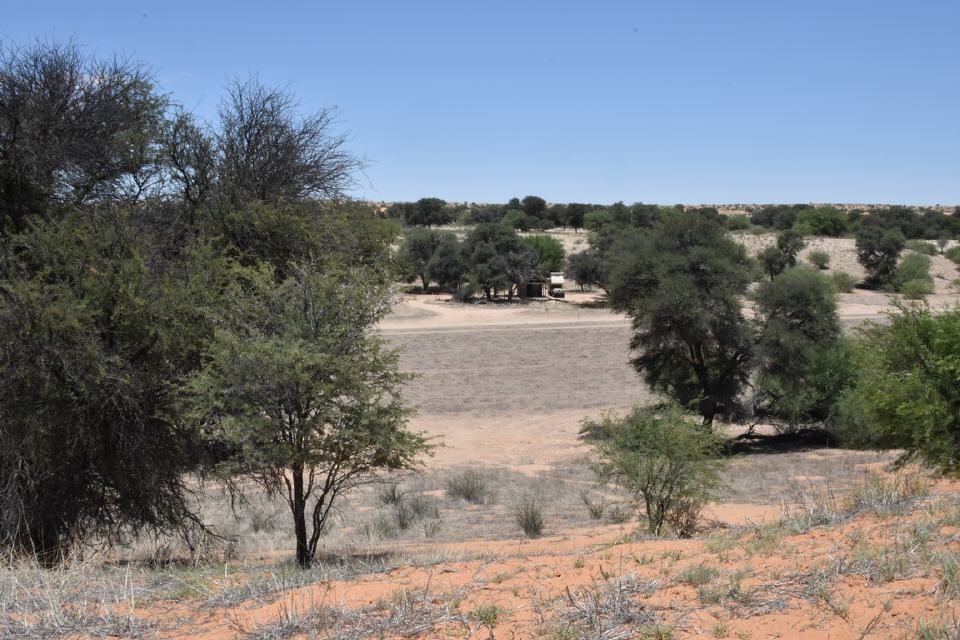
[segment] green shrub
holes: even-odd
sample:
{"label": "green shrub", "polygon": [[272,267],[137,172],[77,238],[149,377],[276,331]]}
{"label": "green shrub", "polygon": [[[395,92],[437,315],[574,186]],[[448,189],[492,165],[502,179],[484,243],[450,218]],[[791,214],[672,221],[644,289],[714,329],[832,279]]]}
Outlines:
{"label": "green shrub", "polygon": [[544,527],[544,520],[542,510],[538,500],[531,496],[524,496],[516,506],[514,512],[514,516],[517,524],[523,531],[527,537],[534,538],[542,535]]}
{"label": "green shrub", "polygon": [[468,470],[447,479],[445,483],[445,492],[447,496],[452,498],[461,499],[473,504],[482,504],[488,501],[490,497],[490,493],[486,479],[476,471]]}
{"label": "green shrub", "polygon": [[612,214],[608,211],[604,210],[594,210],[585,214],[584,219],[584,227],[591,231],[596,231],[600,230],[605,226],[612,224],[614,221]]}
{"label": "green shrub", "polygon": [[689,566],[681,572],[677,577],[677,581],[690,586],[697,587],[707,584],[713,581],[720,575],[716,569],[703,564]]}
{"label": "green shrub", "polygon": [[960,265],[960,244],[945,251],[943,255],[956,264]]}
{"label": "green shrub", "polygon": [[913,283],[911,288],[913,292],[920,291],[917,281],[929,283],[931,289],[928,293],[932,292],[932,280],[929,271],[931,261],[929,257],[922,254],[912,253],[904,256],[893,278],[893,285],[895,290],[899,292],[907,293],[904,289],[907,283]]}
{"label": "green shrub", "polygon": [[489,628],[495,626],[504,612],[495,604],[481,604],[476,607],[470,612],[469,617],[481,624]]}
{"label": "green shrub", "polygon": [[[722,460],[719,456],[721,440],[709,427],[700,426],[676,404],[663,407],[637,407],[623,419],[608,413],[598,419],[584,421],[581,436],[595,446],[603,466],[613,480],[630,493],[647,518],[649,532],[660,536],[665,524],[695,521],[703,507],[715,494],[721,484]],[[691,535],[691,527],[686,526],[678,535]]]}
{"label": "green shrub", "polygon": [[908,240],[905,245],[906,249],[913,251],[917,253],[932,256],[938,254],[937,246],[933,243],[921,240]]}
{"label": "green shrub", "polygon": [[520,239],[520,242],[534,250],[537,256],[537,269],[545,276],[547,272],[556,271],[562,271],[565,264],[565,252],[562,243],[554,237],[545,235],[538,234],[524,237]]}
{"label": "green shrub", "polygon": [[810,252],[807,258],[808,261],[819,269],[824,270],[828,268],[831,259],[829,253],[819,250],[815,250]]}
{"label": "green shrub", "polygon": [[916,300],[922,299],[934,292],[934,286],[931,280],[914,279],[906,282],[900,287],[899,292],[909,299]]}
{"label": "green shrub", "polygon": [[807,267],[796,267],[759,286],[756,293],[755,316],[761,328],[757,334],[753,359],[755,366],[753,385],[755,391],[754,406],[778,431],[792,431],[815,424],[823,424],[829,420],[831,407],[847,376],[845,352],[839,342],[840,328],[833,285],[823,273]]}
{"label": "green shrub", "polygon": [[501,220],[501,223],[505,225],[518,230],[525,231],[529,229],[529,217],[521,210],[508,210]]}
{"label": "green shrub", "polygon": [[745,215],[738,214],[734,215],[725,216],[724,223],[727,229],[731,231],[743,231],[748,230],[751,226],[750,219]]}
{"label": "green shrub", "polygon": [[859,341],[859,373],[852,391],[845,400],[854,428],[850,430],[873,447],[905,450],[899,461],[918,458],[945,473],[956,474],[960,471],[960,445],[956,436],[960,423],[960,387],[957,383],[957,355],[960,351],[960,308],[934,313],[921,306],[900,304],[898,313],[890,317],[890,324],[867,327]]}
{"label": "green shrub", "polygon": [[794,224],[794,229],[803,236],[823,236],[838,237],[843,235],[848,231],[849,225],[848,216],[842,211],[834,207],[819,207],[804,209],[798,212]]}
{"label": "green shrub", "polygon": [[848,293],[852,292],[857,283],[856,277],[846,272],[835,272],[830,275],[831,282],[838,293]]}

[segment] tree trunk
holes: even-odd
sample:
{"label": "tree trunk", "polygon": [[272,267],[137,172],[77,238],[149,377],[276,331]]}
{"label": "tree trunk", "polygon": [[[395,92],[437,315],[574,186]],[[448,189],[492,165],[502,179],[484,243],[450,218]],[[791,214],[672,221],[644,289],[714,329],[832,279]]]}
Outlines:
{"label": "tree trunk", "polygon": [[422,288],[425,293],[428,291],[429,285],[429,281],[428,277],[424,274],[420,274],[420,276],[422,284]]}
{"label": "tree trunk", "polygon": [[45,567],[53,567],[64,560],[64,550],[62,547],[60,537],[53,526],[41,526],[32,529],[29,535],[34,554],[39,564]]}
{"label": "tree trunk", "polygon": [[312,558],[308,544],[305,514],[304,482],[302,471],[296,468],[293,472],[293,502],[291,506],[295,525],[296,547],[296,557],[298,565],[302,568],[309,568]]}

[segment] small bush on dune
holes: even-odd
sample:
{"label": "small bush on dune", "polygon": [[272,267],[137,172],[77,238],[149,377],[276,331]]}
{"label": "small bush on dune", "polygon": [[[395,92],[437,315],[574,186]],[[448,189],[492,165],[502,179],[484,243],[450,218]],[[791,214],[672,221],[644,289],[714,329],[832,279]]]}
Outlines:
{"label": "small bush on dune", "polygon": [[716,569],[703,564],[699,564],[687,568],[680,573],[677,578],[678,582],[692,586],[697,587],[708,584],[718,577],[719,573]]}
{"label": "small bush on dune", "polygon": [[489,500],[490,496],[490,491],[486,479],[476,471],[468,470],[447,479],[445,483],[445,491],[448,497],[457,499],[461,499],[473,504],[482,504]]}
{"label": "small bush on dune", "polygon": [[664,407],[637,407],[623,419],[609,414],[598,419],[585,421],[581,433],[583,438],[594,445],[602,463],[612,479],[633,495],[647,519],[649,532],[659,536],[665,525],[673,525],[681,536],[691,536],[700,511],[720,487],[722,462],[719,456],[720,438],[709,428],[695,424],[694,419],[675,404]]}
{"label": "small bush on dune", "polygon": [[956,264],[960,265],[960,245],[958,245],[946,250],[943,255]]}
{"label": "small bush on dune", "polygon": [[623,524],[631,520],[632,515],[629,509],[623,509],[618,505],[608,510],[607,520],[612,524]]}
{"label": "small bush on dune", "polygon": [[581,490],[580,495],[582,501],[587,509],[589,516],[593,519],[597,520],[601,519],[604,513],[606,505],[605,499],[602,495],[598,501],[594,501],[586,490]]}
{"label": "small bush on dune", "polygon": [[866,478],[864,484],[856,488],[851,495],[849,508],[853,513],[866,512],[871,512],[881,516],[901,515],[906,512],[908,506],[917,499],[929,495],[930,485],[922,479],[900,473],[896,476],[888,477],[878,474],[872,474]]}
{"label": "small bush on dune", "polygon": [[857,283],[856,277],[846,272],[835,272],[830,274],[831,282],[838,293],[848,293],[852,292]]}
{"label": "small bush on dune", "polygon": [[395,505],[402,501],[404,494],[399,485],[395,483],[387,483],[380,487],[377,494],[378,500],[382,505]]}
{"label": "small bush on dune", "polygon": [[425,495],[418,494],[411,497],[406,501],[413,515],[418,519],[437,519],[440,517],[439,508],[435,499]]}
{"label": "small bush on dune", "polygon": [[527,495],[522,498],[515,508],[514,513],[516,523],[528,537],[533,538],[538,537],[543,534],[544,522],[542,508],[538,500],[531,496]]}
{"label": "small bush on dune", "polygon": [[811,251],[807,258],[809,262],[820,270],[824,270],[828,268],[830,261],[830,254],[824,251],[817,250]]}

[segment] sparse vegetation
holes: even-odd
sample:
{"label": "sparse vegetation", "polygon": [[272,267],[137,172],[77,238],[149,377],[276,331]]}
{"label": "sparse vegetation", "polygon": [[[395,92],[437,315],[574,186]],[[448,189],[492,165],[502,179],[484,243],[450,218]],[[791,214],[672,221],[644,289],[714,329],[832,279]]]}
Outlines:
{"label": "sparse vegetation", "polygon": [[[863,205],[684,205],[553,203],[533,194],[498,202],[362,202],[350,196],[375,192],[332,107],[305,113],[294,94],[250,80],[228,80],[221,101],[202,120],[174,101],[147,66],[119,55],[102,57],[73,42],[12,45],[1,41],[0,55],[0,637],[177,637],[204,634],[268,639],[533,636],[563,640],[775,635],[782,620],[814,622],[792,631],[869,637],[956,638],[960,584],[960,461],[960,309],[943,304],[957,297],[960,208]],[[478,147],[475,157],[493,168],[526,149],[532,164],[584,136],[544,137],[534,129],[496,132],[484,116],[463,130],[517,143],[493,156]],[[545,286],[544,275],[564,269],[582,288],[550,302],[525,299]],[[592,186],[594,177],[546,171],[531,176],[553,193]],[[496,104],[530,103],[529,94],[494,91]],[[477,168],[448,173],[499,189]],[[400,175],[382,185],[388,190],[419,188]],[[405,123],[412,105],[388,99]]]}
{"label": "sparse vegetation", "polygon": [[472,470],[467,470],[450,477],[445,482],[445,492],[449,497],[461,499],[473,504],[482,504],[490,500],[492,496],[486,480],[480,473]]}
{"label": "sparse vegetation", "polygon": [[830,261],[830,254],[824,251],[818,250],[814,250],[809,253],[807,257],[808,260],[812,265],[821,270],[825,270],[828,268]]}
{"label": "sparse vegetation", "polygon": [[544,521],[542,509],[540,502],[535,497],[528,495],[524,495],[515,507],[514,515],[517,525],[524,533],[527,537],[532,538],[540,537],[544,529]]}

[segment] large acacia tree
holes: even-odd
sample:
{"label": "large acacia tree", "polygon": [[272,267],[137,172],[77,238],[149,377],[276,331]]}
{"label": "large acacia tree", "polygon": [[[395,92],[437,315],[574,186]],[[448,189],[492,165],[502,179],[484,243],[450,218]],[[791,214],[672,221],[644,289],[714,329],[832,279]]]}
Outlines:
{"label": "large acacia tree", "polygon": [[309,567],[338,497],[358,485],[372,481],[377,471],[411,468],[430,447],[422,435],[406,429],[407,408],[399,395],[404,376],[399,370],[399,356],[375,333],[374,325],[389,310],[389,289],[378,276],[364,269],[302,263],[288,267],[289,276],[278,285],[272,268],[242,271],[228,290],[225,316],[204,364],[187,387],[193,416],[205,424],[212,440],[225,443],[235,452],[218,467],[228,479],[251,478],[270,493],[282,495],[291,510],[298,564]]}
{"label": "large acacia tree", "polygon": [[756,375],[754,380],[757,416],[773,422],[781,430],[792,431],[802,426],[821,425],[832,419],[835,405],[852,376],[848,342],[841,338],[841,329],[836,309],[835,293],[828,278],[813,269],[801,266],[788,269],[768,282],[761,283],[756,293],[755,319],[757,326]]}
{"label": "large acacia tree", "polygon": [[699,413],[707,426],[717,417],[733,417],[741,413],[740,395],[749,378],[753,348],[753,332],[741,309],[741,299],[749,282],[750,261],[743,247],[727,236],[721,223],[714,217],[696,212],[668,212],[649,230],[628,232],[612,245],[607,254],[610,302],[631,317],[634,333],[631,344],[636,353],[632,362],[649,386]]}
{"label": "large acacia tree", "polygon": [[177,382],[194,367],[211,328],[199,311],[214,287],[205,279],[217,270],[211,263],[192,265],[163,256],[162,241],[128,211],[104,210],[95,214],[74,213],[61,220],[34,223],[28,231],[0,240],[0,412],[0,544],[19,552],[34,553],[43,562],[58,561],[75,542],[114,541],[143,528],[171,532],[193,520],[184,473],[196,467],[202,450],[196,432],[178,420],[175,404]]}
{"label": "large acacia tree", "polygon": [[150,72],[144,65],[119,57],[101,58],[85,54],[76,44],[38,44],[0,48],[0,230],[22,230],[26,216],[44,213],[52,202],[76,204],[108,200],[133,200],[156,193],[162,186],[160,137],[167,101],[157,90]]}

